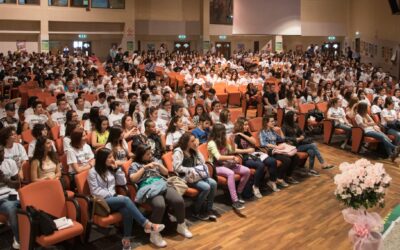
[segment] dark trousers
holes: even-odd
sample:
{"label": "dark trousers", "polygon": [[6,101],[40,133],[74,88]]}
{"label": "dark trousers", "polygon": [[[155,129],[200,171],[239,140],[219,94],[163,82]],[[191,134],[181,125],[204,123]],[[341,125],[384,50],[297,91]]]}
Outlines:
{"label": "dark trousers", "polygon": [[291,157],[286,155],[280,154],[274,154],[273,157],[277,160],[281,161],[282,163],[283,164],[279,167],[277,167],[277,175],[279,179],[282,179],[286,177],[290,177],[292,175],[293,171],[295,168],[299,163],[299,159],[297,155],[295,153],[295,155]]}
{"label": "dark trousers", "polygon": [[175,217],[176,217],[179,224],[184,222],[185,216],[185,205],[182,196],[178,194],[176,190],[172,187],[167,187],[167,191],[162,194],[156,196],[152,198],[149,202],[152,207],[151,222],[161,224],[167,205],[173,209]]}
{"label": "dark trousers", "polygon": [[276,169],[277,169],[276,165],[276,161],[273,157],[269,157],[262,161],[258,159],[257,160],[249,159],[245,160],[243,165],[247,167],[252,168],[256,170],[254,176],[254,186],[259,187],[265,175],[266,170],[268,169],[269,174],[272,181],[276,181]]}

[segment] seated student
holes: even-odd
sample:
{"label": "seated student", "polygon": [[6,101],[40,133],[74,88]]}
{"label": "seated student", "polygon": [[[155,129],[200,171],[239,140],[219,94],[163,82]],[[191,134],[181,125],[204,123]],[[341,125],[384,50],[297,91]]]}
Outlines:
{"label": "seated student", "polygon": [[74,110],[68,110],[66,114],[66,121],[64,125],[60,127],[60,137],[61,137],[65,136],[66,132],[66,127],[69,122],[78,122],[80,123],[79,117],[76,111]]}
{"label": "seated student", "polygon": [[131,116],[129,115],[124,115],[124,117],[122,119],[122,127],[124,135],[124,139],[128,142],[132,140],[132,138],[140,132],[134,122]]}
{"label": "seated student", "polygon": [[205,100],[205,105],[208,109],[209,111],[210,107],[212,110],[212,103],[217,102],[215,101],[219,102],[218,98],[217,98],[215,89],[211,89],[207,92],[207,96]]}
{"label": "seated student", "polygon": [[[192,172],[196,172],[195,167],[201,165],[207,168],[207,165],[205,165],[205,160],[202,155],[202,154],[198,152],[198,148],[199,144],[196,138],[191,134],[187,132],[179,139],[178,146],[174,151],[173,156],[173,165],[174,171],[185,178]],[[210,177],[200,180],[194,183],[190,183],[187,179],[188,184],[199,190],[199,194],[196,199],[193,208],[193,216],[198,219],[203,220],[216,220],[216,215],[213,211],[213,207],[214,197],[216,193],[217,185],[216,181]],[[206,210],[201,208],[205,206]]]}
{"label": "seated student", "polygon": [[57,102],[57,110],[52,113],[51,115],[52,119],[58,126],[62,126],[65,124],[66,120],[66,113],[68,109],[67,103],[65,99],[58,99]]}
{"label": "seated student", "polygon": [[161,107],[158,111],[158,117],[163,120],[167,122],[168,123],[170,121],[171,117],[171,102],[168,100],[164,100],[162,103]]}
{"label": "seated student", "polygon": [[63,138],[63,148],[64,152],[65,152],[71,149],[71,135],[73,131],[77,128],[81,128],[81,126],[80,122],[76,121],[70,121],[72,122],[68,122],[66,126],[65,136]]}
{"label": "seated student", "polygon": [[229,109],[224,108],[220,113],[220,115],[219,122],[221,123],[225,126],[227,135],[229,138],[232,134],[234,129],[234,125],[231,121],[231,114],[229,110]]}
{"label": "seated student", "polygon": [[200,144],[206,143],[208,139],[208,136],[211,125],[212,122],[210,117],[205,113],[204,113],[200,116],[199,120],[198,125],[193,131],[192,129],[192,134],[199,140]]}
{"label": "seated student", "polygon": [[390,158],[393,163],[398,156],[400,151],[400,146],[395,146],[387,136],[381,131],[380,127],[376,125],[372,118],[368,114],[368,105],[363,102],[358,104],[357,110],[357,114],[355,117],[356,125],[364,129],[365,136],[373,137],[381,141],[384,147],[387,154]]}
{"label": "seated student", "polygon": [[219,101],[214,101],[211,106],[211,112],[209,114],[211,119],[214,125],[215,124],[220,122],[220,119],[221,105]]}
{"label": "seated student", "polygon": [[185,127],[185,130],[189,130],[195,128],[194,124],[189,120],[190,115],[187,109],[186,109],[180,104],[174,104],[171,109],[171,113],[172,117],[173,117],[177,116],[182,118],[182,122],[184,127]]}
{"label": "seated student", "polygon": [[23,179],[22,165],[26,162],[28,161],[28,156],[27,156],[25,148],[19,143],[18,142],[18,137],[15,131],[14,127],[8,127],[0,130],[0,143],[4,148],[4,158],[7,159],[11,159],[15,161],[19,169],[20,169],[19,174],[20,179]]}
{"label": "seated student", "polygon": [[81,120],[83,119],[83,115],[90,112],[90,107],[86,107],[85,105],[85,101],[82,96],[78,96],[75,100],[74,102],[75,106],[73,108],[76,112],[78,115],[78,119]]}
{"label": "seated student", "polygon": [[201,104],[197,104],[195,107],[195,112],[192,119],[194,125],[197,127],[199,122],[200,116],[205,113],[206,113],[203,105]]}
{"label": "seated student", "polygon": [[88,119],[85,119],[84,122],[83,126],[86,132],[90,132],[96,129],[96,124],[100,116],[103,115],[107,117],[110,114],[107,114],[103,112],[105,110],[102,110],[98,107],[91,107],[89,112],[88,115]]}
{"label": "seated student", "polygon": [[118,101],[115,101],[111,103],[110,108],[110,112],[111,112],[108,116],[109,121],[109,125],[112,127],[113,126],[121,126],[122,120],[122,118],[124,114],[123,107]]}
{"label": "seated student", "polygon": [[[228,141],[228,139],[226,136],[226,130],[224,125],[220,124],[215,124],[212,129],[209,138],[207,147],[209,154],[210,158],[210,162],[213,162],[216,167],[217,174],[226,177],[228,182],[228,187],[232,202],[233,202],[232,207],[238,210],[244,209],[244,202],[242,198],[242,193],[248,180],[250,176],[250,169],[244,166],[240,165],[239,166],[240,158],[232,154],[236,153]],[[241,176],[239,185],[236,190],[234,175],[238,174]]]}
{"label": "seated student", "polygon": [[[158,113],[158,108],[154,107],[151,107],[146,110],[146,116],[145,114],[146,119],[145,122],[148,119],[152,120],[155,123],[158,130],[159,131],[163,134],[165,134],[168,127],[168,123],[164,120],[159,118]],[[142,123],[141,131],[144,132],[145,128],[144,127],[144,123]]]}
{"label": "seated student", "polygon": [[380,119],[382,126],[386,129],[386,133],[395,136],[395,145],[399,145],[400,143],[400,124],[399,117],[397,113],[394,108],[395,106],[394,101],[393,103],[392,97],[388,97],[385,99],[385,103],[384,107],[385,107],[380,114],[381,119]]}
{"label": "seated student", "polygon": [[102,115],[100,116],[99,116],[96,122],[95,128],[91,135],[91,146],[95,149],[105,146],[109,137],[109,122],[107,117]]}
{"label": "seated student", "polygon": [[6,113],[6,116],[2,117],[0,120],[0,128],[6,127],[10,127],[10,126],[14,127],[18,134],[20,134],[22,127],[18,117],[18,120],[16,117],[16,111],[15,104],[13,103],[7,103],[4,108]]}
{"label": "seated student", "polygon": [[144,217],[135,204],[129,197],[117,195],[115,189],[116,185],[126,185],[126,180],[124,172],[121,169],[115,162],[112,151],[106,148],[101,148],[96,154],[96,163],[93,168],[90,169],[87,179],[91,195],[101,196],[108,204],[112,212],[118,212],[122,214],[123,232],[123,237],[122,241],[123,249],[131,249],[131,244],[130,239],[132,236],[133,220],[135,220],[139,225],[143,227],[145,232],[153,234],[158,233],[166,227],[162,224],[154,224]]}
{"label": "seated student", "polygon": [[[299,182],[292,177],[293,170],[297,167],[299,163],[299,159],[297,155],[291,156],[286,155],[282,154],[273,154],[272,157],[282,162],[282,165],[277,168],[277,184],[282,187],[286,187],[290,184],[296,184]],[[267,116],[263,118],[263,127],[259,134],[260,142],[261,147],[265,147],[269,150],[270,154],[274,148],[281,148],[280,143],[284,142],[284,137],[280,135],[274,130],[275,126],[275,120],[273,116]]]}
{"label": "seated student", "polygon": [[264,89],[263,100],[264,107],[266,111],[267,114],[270,115],[277,112],[277,103],[279,98],[275,91],[275,85],[270,85],[269,83],[265,83],[263,89]]}
{"label": "seated student", "polygon": [[114,158],[116,162],[117,165],[120,166],[131,158],[133,155],[130,151],[129,153],[128,145],[124,138],[123,137],[123,132],[122,127],[118,126],[114,126],[109,128],[109,136],[106,144],[105,147],[111,150],[114,154]]}
{"label": "seated student", "polygon": [[342,143],[341,148],[344,149],[351,139],[351,131],[352,126],[348,120],[347,121],[346,115],[344,110],[341,106],[341,100],[337,98],[332,98],[329,105],[330,106],[327,113],[327,119],[333,120],[335,128],[339,128],[345,130],[346,134],[346,140]]}
{"label": "seated student", "polygon": [[251,82],[247,85],[246,90],[246,94],[245,92],[246,98],[247,106],[257,106],[258,104],[258,102],[257,97],[259,92],[257,86],[252,82]]}
{"label": "seated student", "polygon": [[298,106],[296,98],[293,91],[292,90],[288,90],[286,94],[286,98],[282,99],[278,101],[278,106],[283,109],[285,109],[285,112],[292,111],[297,112],[298,110]]}
{"label": "seated student", "polygon": [[168,128],[166,132],[166,148],[169,150],[173,150],[173,148],[175,148],[178,142],[180,137],[185,133],[184,127],[182,122],[182,118],[178,117],[180,116],[176,116],[172,118],[169,124]]}
{"label": "seated student", "polygon": [[25,118],[29,116],[29,115],[33,115],[34,113],[34,107],[33,109],[34,104],[38,101],[38,97],[36,96],[32,96],[28,98],[28,106],[27,104],[28,108],[24,111],[24,116]]}
{"label": "seated student", "polygon": [[[256,198],[263,198],[259,188],[264,178],[266,172],[268,169],[270,179],[266,184],[275,192],[279,191],[276,185],[276,180],[277,164],[275,159],[265,154],[258,154],[261,156],[254,154],[256,150],[255,146],[256,140],[250,132],[250,127],[247,119],[242,117],[241,117],[236,121],[234,129],[233,140],[236,151],[241,152],[243,165],[247,167],[255,169],[254,179],[253,192]],[[263,158],[260,157],[263,155]]]}
{"label": "seated student", "polygon": [[[154,161],[152,155],[150,146],[140,144],[135,151],[135,162],[133,162],[129,169],[129,178],[132,183],[136,183],[140,189],[154,182],[163,178],[162,176],[168,176],[168,169],[161,164]],[[172,186],[167,186],[167,190],[163,194],[159,194],[147,201],[147,203],[151,205],[152,209],[151,221],[155,223],[161,223],[165,213],[167,204],[174,212],[174,219],[178,222],[177,232],[187,238],[191,238],[192,234],[188,229],[185,222],[185,205],[182,197]],[[167,244],[158,232],[155,232],[150,234],[150,242],[151,242],[158,247],[165,247]]]}
{"label": "seated student", "polygon": [[295,121],[297,120],[297,114],[292,111],[290,111],[285,114],[283,127],[282,130],[285,136],[285,139],[291,142],[292,145],[296,147],[299,152],[307,152],[309,156],[309,164],[308,175],[315,176],[319,176],[319,174],[314,168],[315,156],[321,164],[323,169],[328,169],[334,167],[326,163],[318,149],[316,144],[312,142],[313,141],[308,139],[310,138],[306,138],[305,133],[303,132]]}
{"label": "seated student", "polygon": [[[42,136],[48,136],[48,131],[47,127],[43,124],[35,124],[34,127],[31,132],[32,135],[35,139],[30,142],[28,148],[28,157],[31,158],[33,157],[34,152],[36,144],[38,138]],[[53,140],[52,142],[52,146],[55,151],[56,151],[56,149]]]}
{"label": "seated student", "polygon": [[69,173],[73,174],[82,172],[89,169],[93,167],[95,162],[94,155],[90,146],[86,142],[87,138],[86,137],[86,132],[80,127],[73,129],[71,136],[71,146],[67,153],[67,163],[69,167]]}
{"label": "seated student", "polygon": [[[4,158],[4,147],[0,144],[0,193],[2,189],[10,188],[12,193],[16,193],[16,188],[19,187],[20,183],[17,176],[19,169],[14,160]],[[13,200],[9,198],[9,194],[4,195],[0,195],[0,213],[6,215],[12,231],[14,237],[12,245],[13,249],[20,249],[19,240],[19,236],[17,214],[17,210],[20,204],[19,200]]]}
{"label": "seated student", "polygon": [[105,92],[102,92],[98,94],[98,99],[93,102],[92,104],[92,108],[94,107],[98,107],[99,109],[104,111],[104,114],[106,114],[108,109],[107,96]]}
{"label": "seated student", "polygon": [[59,179],[61,176],[61,163],[59,162],[57,154],[54,148],[53,141],[48,138],[44,136],[42,136],[37,139],[35,150],[32,159],[30,167],[31,167],[31,181],[34,182],[44,180]]}
{"label": "seated student", "polygon": [[44,110],[42,102],[38,101],[36,101],[33,105],[33,109],[34,113],[25,117],[25,123],[23,131],[24,130],[28,129],[33,129],[33,126],[38,123],[43,124],[47,124],[50,128],[53,127],[54,123],[48,111]]}
{"label": "seated student", "polygon": [[376,96],[373,101],[372,103],[371,110],[371,114],[373,115],[378,114],[376,115],[380,115],[380,114],[382,111],[384,103],[384,99],[380,96]]}

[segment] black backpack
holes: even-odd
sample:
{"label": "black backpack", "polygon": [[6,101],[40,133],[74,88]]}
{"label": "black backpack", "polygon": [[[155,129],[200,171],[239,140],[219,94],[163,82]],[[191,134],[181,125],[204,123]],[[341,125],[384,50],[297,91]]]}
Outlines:
{"label": "black backpack", "polygon": [[56,219],[56,217],[41,210],[38,210],[32,206],[27,206],[26,210],[32,219],[32,230],[35,236],[45,235],[49,235],[53,234],[53,232],[57,230],[56,223],[55,225],[54,219]]}

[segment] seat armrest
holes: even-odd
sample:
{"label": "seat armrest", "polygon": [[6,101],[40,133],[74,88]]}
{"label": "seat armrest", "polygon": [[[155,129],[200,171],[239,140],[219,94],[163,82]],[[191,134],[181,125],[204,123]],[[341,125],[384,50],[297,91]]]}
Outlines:
{"label": "seat armrest", "polygon": [[75,221],[80,221],[80,207],[77,201],[73,198],[66,198],[67,213],[67,217]]}
{"label": "seat armrest", "polygon": [[122,195],[130,197],[130,192],[127,186],[128,185],[116,185],[116,193]]}
{"label": "seat armrest", "polygon": [[33,249],[33,245],[36,237],[32,229],[32,219],[28,213],[24,210],[18,208],[17,213],[18,225],[20,249]]}

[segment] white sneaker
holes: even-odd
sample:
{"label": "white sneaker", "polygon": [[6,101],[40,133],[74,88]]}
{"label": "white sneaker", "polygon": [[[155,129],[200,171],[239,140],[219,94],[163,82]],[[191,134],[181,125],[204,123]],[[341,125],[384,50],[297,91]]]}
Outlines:
{"label": "white sneaker", "polygon": [[275,192],[279,192],[280,190],[277,186],[275,182],[269,181],[268,180],[267,185]]}
{"label": "white sneaker", "polygon": [[258,199],[261,199],[263,197],[258,187],[257,187],[253,185],[252,187],[254,196]]}
{"label": "white sneaker", "polygon": [[151,234],[150,232],[150,242],[154,244],[156,246],[160,248],[166,247],[167,246],[167,242],[163,239],[160,233],[156,232],[152,232]]}
{"label": "white sneaker", "polygon": [[14,242],[13,240],[12,247],[15,249],[20,249],[20,245],[16,240],[14,236]]}
{"label": "white sneaker", "polygon": [[169,213],[168,214],[169,220],[172,222],[177,222],[177,218],[173,215]]}
{"label": "white sneaker", "polygon": [[188,229],[186,223],[184,222],[185,223],[178,224],[177,228],[177,232],[182,235],[186,238],[192,238],[193,235],[192,234]]}

